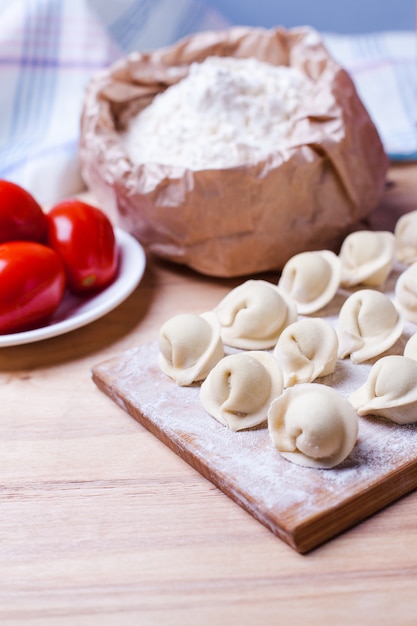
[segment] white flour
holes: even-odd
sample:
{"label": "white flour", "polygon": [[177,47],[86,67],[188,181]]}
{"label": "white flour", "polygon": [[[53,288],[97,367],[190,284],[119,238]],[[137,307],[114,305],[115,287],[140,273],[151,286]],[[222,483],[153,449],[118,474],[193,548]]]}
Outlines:
{"label": "white flour", "polygon": [[150,105],[134,118],[122,138],[126,150],[132,161],[137,164],[151,162],[182,166],[193,170],[222,168],[260,160],[282,145],[288,136],[293,116],[300,104],[308,95],[311,85],[310,81],[297,69],[284,66],[274,66],[252,58],[242,59],[231,57],[209,57],[204,62],[191,64],[188,76],[157,96]]}

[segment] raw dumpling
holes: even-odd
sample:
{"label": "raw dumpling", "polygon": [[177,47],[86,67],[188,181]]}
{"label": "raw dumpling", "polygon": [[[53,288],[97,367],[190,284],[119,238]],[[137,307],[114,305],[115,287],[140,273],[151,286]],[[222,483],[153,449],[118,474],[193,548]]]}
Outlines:
{"label": "raw dumpling", "polygon": [[164,323],[159,332],[158,342],[160,351],[159,358],[160,368],[180,386],[187,386],[194,382],[203,380],[214,366],[224,356],[224,349],[220,334],[220,325],[214,313],[207,312],[200,315],[187,313],[174,316]]}
{"label": "raw dumpling", "polygon": [[417,361],[417,332],[410,336],[404,348],[403,355],[407,357],[411,358]]}
{"label": "raw dumpling", "polygon": [[342,271],[341,282],[342,286],[349,287],[361,284],[376,287],[382,286],[385,282],[392,268],[395,257],[395,238],[394,234],[388,231],[370,231],[363,230],[354,232],[347,236],[342,244],[339,256],[342,266]]}
{"label": "raw dumpling", "polygon": [[384,417],[399,424],[407,424],[417,422],[417,361],[408,357],[399,355],[390,355],[380,359],[374,364],[364,385],[362,386],[350,396],[349,400],[360,416],[369,415],[376,415]]}
{"label": "raw dumpling", "polygon": [[397,306],[406,320],[417,323],[417,262],[410,265],[398,278],[395,287],[395,294]]}
{"label": "raw dumpling", "polygon": [[275,345],[280,334],[285,327],[297,318],[296,306],[293,302],[280,292],[276,286],[266,280],[248,280],[229,292],[214,310],[221,324],[221,336],[225,345],[247,350],[258,350],[271,348]]}
{"label": "raw dumpling", "polygon": [[340,284],[341,270],[341,264],[337,255],[328,249],[319,251],[309,251],[300,253],[292,257],[284,266],[278,284],[279,289],[290,296],[296,303],[298,313],[307,315],[315,312],[326,306],[334,297]]}
{"label": "raw dumpling", "polygon": [[249,351],[226,356],[218,362],[201,386],[200,395],[201,402],[205,410],[217,420],[234,431],[250,428],[266,422],[268,409],[273,399],[282,393],[282,375],[277,362],[270,353],[261,351]]}
{"label": "raw dumpling", "polygon": [[334,372],[337,360],[338,342],[336,331],[329,322],[319,318],[297,320],[282,331],[274,350],[274,355],[281,367],[283,374],[285,387],[300,383],[311,382],[317,378]]}
{"label": "raw dumpling", "polygon": [[343,359],[349,356],[354,363],[360,363],[378,356],[393,345],[401,335],[403,327],[403,321],[391,300],[384,294],[378,291],[369,289],[362,289],[349,296],[341,307],[339,314],[337,331],[339,340],[339,349],[338,356]]}
{"label": "raw dumpling", "polygon": [[394,232],[396,243],[396,255],[398,260],[403,263],[410,265],[415,262],[417,262],[417,210],[408,213],[400,217],[397,221]]}
{"label": "raw dumpling", "polygon": [[358,426],[358,418],[355,410],[348,400],[332,388],[316,383],[304,383],[287,389],[283,394],[272,402],[268,415],[268,426],[271,439],[274,445],[286,459],[298,465],[319,468],[331,468],[341,463],[351,452],[357,440]]}

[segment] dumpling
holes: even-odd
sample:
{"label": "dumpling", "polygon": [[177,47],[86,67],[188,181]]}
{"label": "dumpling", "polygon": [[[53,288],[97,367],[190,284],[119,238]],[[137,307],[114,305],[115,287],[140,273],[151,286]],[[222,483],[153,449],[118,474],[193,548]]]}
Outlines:
{"label": "dumpling", "polygon": [[398,260],[403,263],[410,265],[415,262],[417,262],[417,210],[408,213],[400,217],[397,221],[394,231],[396,242],[396,255]]}
{"label": "dumpling", "polygon": [[395,294],[397,306],[406,320],[417,323],[417,262],[410,265],[398,278],[395,287]]}
{"label": "dumpling", "polygon": [[187,313],[177,315],[169,319],[161,328],[158,336],[159,354],[159,365],[163,372],[169,376],[180,386],[185,386],[204,379],[217,362],[224,356],[224,349],[220,334],[220,325],[214,313],[207,312],[200,315]]}
{"label": "dumpling", "polygon": [[339,313],[337,333],[339,340],[339,347],[338,356],[343,359],[349,356],[353,363],[360,363],[373,358],[381,354],[393,345],[401,335],[403,328],[403,321],[392,301],[384,294],[378,291],[369,289],[364,289],[351,294],[346,300],[342,306]]}
{"label": "dumpling", "polygon": [[334,372],[337,360],[338,342],[336,331],[330,323],[320,318],[304,318],[293,323],[283,330],[274,349],[273,353],[281,367],[283,374],[285,387],[300,383],[311,382],[317,378]]}
{"label": "dumpling", "polygon": [[271,348],[275,345],[278,338],[283,329],[297,318],[296,305],[284,295],[280,293],[277,287],[268,281],[251,279],[245,282],[229,292],[217,306],[214,310],[221,324],[221,336],[224,344],[233,347],[248,350],[258,350]]}
{"label": "dumpling", "polygon": [[407,424],[417,422],[417,361],[401,355],[389,355],[378,360],[371,369],[365,384],[350,396],[349,400],[360,416],[369,415],[382,416],[399,424]]}
{"label": "dumpling", "polygon": [[268,415],[268,424],[269,434],[273,444],[286,459],[298,465],[316,468],[331,468],[339,464],[349,456],[356,442],[358,431],[358,417],[356,411],[346,398],[341,395],[333,388],[316,383],[303,383],[288,389],[279,397],[272,402]]}
{"label": "dumpling", "polygon": [[249,351],[226,356],[221,360],[217,364],[209,374],[200,389],[200,400],[205,410],[222,424],[235,431],[254,427],[266,422],[268,409],[273,399],[282,393],[282,375],[277,362],[270,353],[261,351]]}
{"label": "dumpling", "polygon": [[285,264],[278,282],[279,289],[293,299],[296,303],[298,313],[306,315],[313,313],[325,307],[334,297],[340,284],[341,270],[341,264],[337,255],[329,250],[303,252],[295,255]]}
{"label": "dumpling", "polygon": [[411,358],[417,361],[417,332],[416,332],[410,336],[404,348],[403,355],[409,358]]}
{"label": "dumpling", "polygon": [[340,250],[339,257],[341,261],[342,269],[341,282],[342,286],[349,287],[361,284],[376,287],[383,286],[392,268],[395,257],[395,237],[393,233],[388,231],[371,231],[361,230],[350,234],[344,240]]}

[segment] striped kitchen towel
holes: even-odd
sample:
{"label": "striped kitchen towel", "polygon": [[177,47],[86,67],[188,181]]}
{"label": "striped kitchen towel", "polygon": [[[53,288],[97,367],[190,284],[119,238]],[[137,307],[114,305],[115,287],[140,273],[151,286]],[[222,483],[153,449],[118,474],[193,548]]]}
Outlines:
{"label": "striped kitchen towel", "polygon": [[417,32],[385,32],[346,36],[327,34],[322,35],[330,53],[350,74],[355,82],[356,88],[379,132],[387,153],[394,160],[406,160],[417,159]]}

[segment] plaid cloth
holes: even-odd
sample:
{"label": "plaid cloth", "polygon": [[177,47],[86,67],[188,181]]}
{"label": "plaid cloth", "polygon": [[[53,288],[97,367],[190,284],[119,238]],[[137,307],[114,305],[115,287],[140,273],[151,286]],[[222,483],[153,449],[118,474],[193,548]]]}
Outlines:
{"label": "plaid cloth", "polygon": [[[40,202],[47,204],[83,189],[77,158],[80,113],[85,85],[94,73],[132,50],[145,50],[171,44],[187,34],[203,30],[224,28],[230,25],[210,4],[209,0],[67,0],[0,0],[0,83],[3,87],[0,98],[0,177],[15,181],[30,190]],[[395,157],[406,158],[417,155],[415,116],[415,42],[413,33],[395,34],[388,33],[357,37],[324,36],[332,54],[351,72],[359,91],[379,130],[388,153]]]}
{"label": "plaid cloth", "polygon": [[358,92],[378,130],[387,153],[394,160],[404,160],[417,159],[417,38],[415,32],[383,32],[374,34],[346,36],[322,35],[330,53],[352,76]]}

